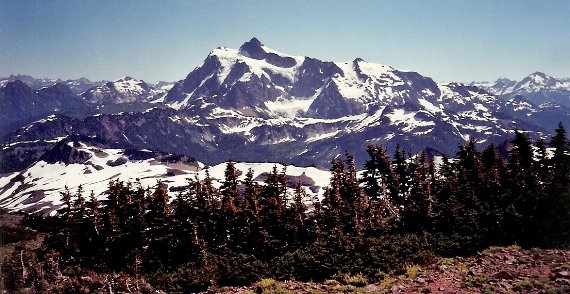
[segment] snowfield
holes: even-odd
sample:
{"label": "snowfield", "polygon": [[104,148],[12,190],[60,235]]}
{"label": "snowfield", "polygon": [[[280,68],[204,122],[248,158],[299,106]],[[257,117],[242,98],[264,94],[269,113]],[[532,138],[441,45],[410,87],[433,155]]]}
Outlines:
{"label": "snowfield", "polygon": [[[161,162],[153,158],[142,160],[129,160],[121,149],[101,149],[80,143],[80,147],[74,147],[79,151],[87,152],[91,158],[84,163],[65,164],[61,162],[50,164],[44,161],[39,161],[29,168],[19,173],[12,173],[4,175],[0,178],[0,207],[15,211],[37,212],[53,214],[61,204],[61,193],[65,191],[66,186],[74,195],[81,184],[83,191],[83,197],[87,199],[92,192],[99,200],[106,199],[106,192],[110,181],[119,180],[135,184],[140,183],[142,187],[155,187],[159,181],[167,185],[172,199],[176,196],[177,191],[188,185],[190,179],[204,179],[207,170],[214,181],[214,185],[219,188],[224,177],[226,162],[208,168],[199,162],[185,163],[179,162],[175,163]],[[289,178],[290,194],[294,192],[293,186],[300,180],[309,197],[304,201],[309,205],[314,201],[321,198],[324,192],[324,187],[329,184],[330,171],[311,167],[305,167],[287,166],[275,163],[234,163],[240,174],[239,180],[243,180],[250,167],[254,173],[254,178],[261,184],[264,179],[263,174],[271,172],[275,166],[280,173],[285,168],[286,173]],[[15,180],[16,176],[23,177],[21,181]]]}

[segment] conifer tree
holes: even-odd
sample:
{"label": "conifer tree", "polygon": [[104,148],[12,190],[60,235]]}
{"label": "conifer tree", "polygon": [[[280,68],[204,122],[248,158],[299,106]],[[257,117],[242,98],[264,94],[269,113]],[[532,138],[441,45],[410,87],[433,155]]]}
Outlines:
{"label": "conifer tree", "polygon": [[198,231],[198,222],[200,210],[198,206],[196,185],[193,180],[189,180],[188,190],[179,193],[173,203],[175,207],[173,218],[173,241],[172,239],[173,254],[177,257],[174,261],[174,266],[179,266],[184,263],[190,261],[195,261],[200,255]]}
{"label": "conifer tree", "polygon": [[105,241],[103,234],[103,217],[99,202],[93,191],[91,191],[89,199],[86,203],[86,211],[87,219],[86,234],[88,234],[88,243],[86,257],[87,258],[86,262],[94,265],[101,265],[102,259],[104,255]]}
{"label": "conifer tree", "polygon": [[238,184],[239,182],[238,177],[239,175],[234,163],[230,160],[226,163],[226,168],[224,174],[224,179],[222,183],[221,189],[222,201],[222,213],[229,215],[234,215],[237,211],[236,202],[239,201],[240,195],[238,191]]}
{"label": "conifer tree", "polygon": [[369,225],[368,230],[377,233],[384,228],[384,221],[389,217],[398,218],[398,209],[395,205],[393,200],[399,193],[398,181],[392,167],[391,159],[386,154],[385,149],[378,145],[369,145],[367,151],[369,158],[364,165],[362,182],[364,191],[369,199],[369,210],[368,214],[369,220]]}
{"label": "conifer tree", "polygon": [[258,199],[260,191],[260,186],[255,182],[253,176],[254,172],[250,167],[243,182],[244,188],[244,192],[245,206],[247,210],[251,217],[257,218],[259,207],[259,199]]}
{"label": "conifer tree", "polygon": [[517,235],[516,239],[522,246],[535,246],[538,239],[538,221],[536,218],[536,209],[541,197],[540,192],[541,190],[539,186],[540,181],[536,174],[535,169],[534,154],[531,142],[525,134],[519,131],[515,131],[515,137],[512,142],[513,146],[509,153],[508,170],[508,181],[513,204],[516,214],[513,230]]}
{"label": "conifer tree", "polygon": [[404,204],[404,202],[409,193],[409,174],[407,170],[406,154],[404,150],[397,144],[393,159],[394,172],[395,172],[398,185],[398,193],[392,195],[392,199],[396,208],[400,209]]}
{"label": "conifer tree", "polygon": [[169,197],[165,188],[161,182],[158,182],[153,192],[148,191],[146,198],[146,212],[144,218],[146,222],[145,239],[145,243],[147,247],[143,258],[148,267],[152,266],[156,268],[169,267],[173,257],[171,252],[172,248],[170,241],[172,237],[171,222],[172,211],[169,202]]}
{"label": "conifer tree", "polygon": [[408,196],[405,200],[402,216],[402,222],[405,230],[412,232],[421,233],[425,231],[431,222],[432,198],[430,171],[430,162],[427,157],[427,154],[424,150],[419,157],[417,156],[412,160],[410,162],[407,169],[410,174],[410,192]]}
{"label": "conifer tree", "polygon": [[[363,230],[369,225],[365,223],[368,219],[368,204],[367,197],[360,186],[357,177],[357,170],[355,164],[355,159],[353,155],[347,151],[346,154],[346,166],[347,168],[344,172],[341,196],[344,200],[346,204],[346,208],[349,209],[350,217],[350,225],[348,228],[358,242],[362,242],[363,238]],[[342,196],[343,193],[347,196]]]}
{"label": "conifer tree", "polygon": [[485,147],[481,154],[482,172],[481,178],[482,182],[479,195],[482,212],[481,224],[484,229],[485,240],[486,244],[495,244],[508,245],[514,242],[512,232],[506,229],[509,225],[509,221],[512,220],[515,212],[507,194],[505,185],[506,169],[505,163],[498,153],[494,145],[492,143]]}
{"label": "conifer tree", "polygon": [[287,236],[283,234],[285,231],[284,214],[286,206],[285,204],[286,198],[286,182],[285,169],[280,173],[275,164],[272,171],[268,174],[263,188],[260,194],[259,201],[259,227],[256,235],[257,237],[255,242],[261,246],[260,255],[265,260],[284,254],[285,247],[287,240]]}
{"label": "conifer tree", "polygon": [[304,245],[310,244],[309,241],[308,222],[306,213],[307,207],[304,202],[304,201],[308,196],[304,188],[302,187],[301,182],[297,182],[295,187],[295,191],[293,197],[293,204],[289,208],[287,212],[288,216],[286,222],[287,220],[289,235],[291,240],[292,246],[290,246],[292,250],[299,248]]}
{"label": "conifer tree", "polygon": [[560,122],[549,144],[554,150],[553,155],[550,161],[550,165],[552,168],[551,185],[547,188],[546,196],[540,206],[540,214],[542,217],[542,226],[545,232],[545,246],[567,247],[570,246],[570,142],[567,137],[565,128]]}

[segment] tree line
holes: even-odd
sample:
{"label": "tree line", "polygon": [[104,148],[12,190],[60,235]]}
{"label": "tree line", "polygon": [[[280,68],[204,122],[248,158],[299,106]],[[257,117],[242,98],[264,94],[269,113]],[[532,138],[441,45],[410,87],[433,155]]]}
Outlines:
{"label": "tree line", "polygon": [[[171,291],[190,292],[205,290],[212,286],[248,285],[263,277],[318,281],[344,274],[363,274],[371,281],[381,281],[385,273],[402,271],[405,265],[428,263],[438,256],[468,255],[490,246],[517,244],[524,247],[549,247],[568,248],[570,244],[570,146],[563,124],[559,125],[550,141],[539,140],[533,144],[523,132],[516,131],[507,158],[502,158],[492,144],[479,151],[474,140],[460,146],[453,159],[443,155],[439,165],[424,152],[412,155],[398,147],[391,158],[380,144],[367,146],[368,159],[359,174],[351,153],[331,160],[331,179],[321,202],[306,203],[307,194],[302,186],[288,181],[285,171],[274,167],[261,185],[255,180],[251,168],[242,180],[232,160],[227,163],[221,187],[216,188],[208,172],[203,179],[196,177],[190,180],[187,189],[178,193],[171,199],[164,185],[159,183],[153,189],[141,187],[140,183],[110,182],[106,200],[100,201],[92,194],[86,199],[82,188],[62,193],[63,206],[54,217],[28,216],[26,223],[48,234],[41,249],[30,253],[21,248],[5,260],[5,283],[8,289],[27,288],[52,291],[92,292],[96,289],[135,289],[142,292],[155,288]],[[83,279],[87,274],[99,278]]]}

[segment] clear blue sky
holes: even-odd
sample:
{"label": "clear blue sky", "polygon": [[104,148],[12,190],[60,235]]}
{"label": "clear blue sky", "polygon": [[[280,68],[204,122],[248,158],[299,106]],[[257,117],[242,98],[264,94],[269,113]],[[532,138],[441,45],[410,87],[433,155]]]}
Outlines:
{"label": "clear blue sky", "polygon": [[494,80],[500,77],[519,79],[537,70],[558,77],[570,77],[570,1],[450,1],[187,1],[48,1],[0,0],[0,76],[20,73],[34,76],[66,79],[84,77],[94,80],[111,80],[127,75],[149,81],[173,81],[182,79],[205,59],[211,50],[219,46],[235,48],[255,36],[268,46],[283,53],[308,56],[328,61],[347,61],[360,57],[370,62],[390,65],[398,69],[415,71],[439,81],[469,81]]}

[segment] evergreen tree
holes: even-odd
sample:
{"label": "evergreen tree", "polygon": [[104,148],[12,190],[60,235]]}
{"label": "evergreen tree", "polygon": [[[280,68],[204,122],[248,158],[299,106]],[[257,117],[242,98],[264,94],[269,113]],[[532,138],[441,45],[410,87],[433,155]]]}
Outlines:
{"label": "evergreen tree", "polygon": [[404,204],[402,216],[402,223],[405,230],[410,232],[421,233],[425,232],[431,221],[432,197],[430,171],[432,168],[430,162],[427,158],[427,154],[424,150],[419,157],[417,155],[412,161],[411,159],[407,169],[410,174],[409,178],[410,192],[408,196],[404,201]]}
{"label": "evergreen tree", "polygon": [[294,250],[310,244],[308,228],[309,229],[306,211],[307,207],[304,202],[304,201],[308,196],[305,190],[299,181],[295,187],[295,192],[293,196],[293,203],[287,212],[288,216],[287,222],[289,226],[288,231],[290,231],[289,235],[291,236],[291,244],[292,242],[291,250]]}
{"label": "evergreen tree", "polygon": [[171,266],[173,257],[171,252],[172,248],[170,241],[172,238],[172,221],[171,223],[172,211],[169,202],[169,197],[165,188],[161,182],[158,182],[152,193],[148,190],[146,198],[146,212],[143,217],[146,223],[146,227],[144,241],[147,247],[143,258],[147,267],[160,268],[165,267],[167,268]]}
{"label": "evergreen tree", "polygon": [[238,179],[239,175],[234,163],[230,160],[226,163],[226,168],[224,173],[225,177],[221,187],[222,203],[222,210],[223,214],[230,216],[236,214],[237,210],[236,204],[239,200],[240,196],[238,189],[239,180]]}
{"label": "evergreen tree", "polygon": [[513,147],[509,153],[508,170],[508,182],[514,208],[516,212],[516,215],[513,227],[509,228],[516,232],[516,239],[522,246],[536,246],[538,241],[537,236],[540,234],[536,217],[536,209],[542,195],[540,194],[541,190],[539,186],[540,181],[536,173],[534,158],[534,154],[531,142],[525,134],[519,131],[515,131],[515,137],[512,142]]}
{"label": "evergreen tree", "polygon": [[195,261],[200,257],[201,249],[200,247],[201,243],[198,234],[198,228],[200,209],[198,201],[197,188],[196,190],[197,185],[194,180],[190,180],[187,190],[178,194],[173,203],[175,207],[173,216],[174,222],[172,247],[173,245],[173,254],[177,257],[174,261],[174,266],[178,266],[190,261]]}
{"label": "evergreen tree", "polygon": [[410,175],[407,170],[407,162],[405,151],[397,144],[393,159],[394,172],[395,172],[398,185],[398,193],[392,194],[392,199],[396,208],[400,209],[403,207],[405,199],[408,197],[409,191],[409,177]]}
{"label": "evergreen tree", "polygon": [[260,194],[259,201],[260,208],[259,213],[259,226],[256,243],[260,245],[260,257],[266,261],[276,256],[280,256],[284,254],[286,249],[287,237],[284,233],[285,231],[284,214],[286,206],[285,203],[287,197],[285,169],[280,173],[275,165],[272,170],[267,176],[264,187]]}
{"label": "evergreen tree", "polygon": [[99,201],[92,190],[89,199],[86,203],[86,216],[87,214],[85,233],[89,236],[87,240],[88,244],[86,248],[86,263],[94,266],[94,267],[98,266],[103,267],[102,261],[103,261],[105,245],[105,240],[103,234],[103,217]]}
{"label": "evergreen tree", "polygon": [[542,204],[541,202],[539,215],[542,216],[542,225],[545,235],[545,246],[570,247],[570,142],[567,137],[565,127],[560,122],[549,144],[554,150],[553,155],[550,161],[550,166],[552,167],[551,184],[547,189],[546,195]]}
{"label": "evergreen tree", "polygon": [[393,217],[397,217],[397,209],[394,205],[393,198],[397,197],[399,189],[397,179],[392,167],[389,156],[386,155],[386,151],[379,145],[369,145],[367,151],[369,158],[364,165],[362,181],[364,185],[363,189],[370,200],[371,216],[375,222],[378,218]]}
{"label": "evergreen tree", "polygon": [[510,226],[509,222],[513,219],[515,213],[513,205],[508,196],[504,182],[506,177],[506,168],[504,160],[501,158],[493,144],[489,144],[481,153],[482,171],[481,180],[482,178],[482,184],[479,191],[481,201],[480,203],[482,211],[481,226],[484,228],[485,244],[493,244],[508,245],[514,242],[512,231],[506,229]]}

